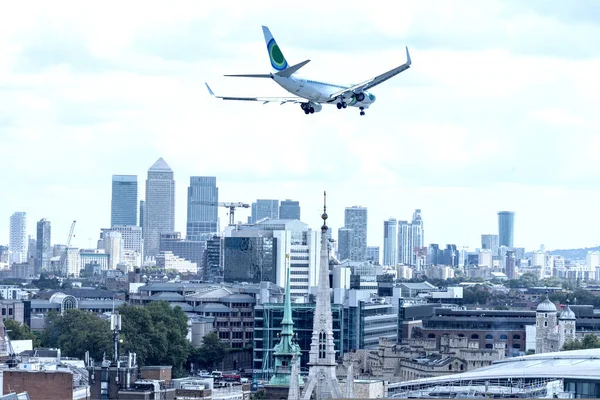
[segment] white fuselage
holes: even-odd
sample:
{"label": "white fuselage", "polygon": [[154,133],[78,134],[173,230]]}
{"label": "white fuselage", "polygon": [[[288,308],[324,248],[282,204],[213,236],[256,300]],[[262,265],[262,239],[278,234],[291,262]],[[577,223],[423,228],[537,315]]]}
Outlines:
{"label": "white fuselage", "polygon": [[[272,79],[289,92],[295,95],[316,103],[335,104],[339,101],[331,98],[331,95],[342,90],[351,87],[332,84],[293,76],[289,77],[283,77],[275,74],[271,74]],[[348,106],[363,108],[368,108],[371,104],[375,102],[376,98],[373,94],[363,91],[364,95],[364,99],[359,101],[351,94],[345,96],[344,99]]]}

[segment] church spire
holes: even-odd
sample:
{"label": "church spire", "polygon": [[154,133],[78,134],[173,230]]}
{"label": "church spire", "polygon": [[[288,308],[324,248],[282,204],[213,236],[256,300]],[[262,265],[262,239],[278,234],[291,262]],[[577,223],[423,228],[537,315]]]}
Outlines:
{"label": "church spire", "polygon": [[[290,269],[288,263],[286,270],[286,288],[284,306],[284,313],[282,323],[282,328],[281,335],[293,335],[293,326],[291,302],[290,283]],[[286,263],[289,262],[289,254],[286,254]]]}
{"label": "church spire", "polygon": [[[271,385],[289,385],[291,376],[293,363],[299,363],[299,356],[301,353],[300,346],[293,341],[294,332],[293,331],[293,325],[291,301],[291,292],[289,258],[289,254],[286,254],[286,283],[284,305],[284,314],[281,324],[282,328],[279,336],[281,341],[275,346],[273,355],[275,360],[275,372],[268,383]],[[293,378],[298,381],[297,384],[300,385],[304,384],[302,377],[298,374]]]}
{"label": "church spire", "polygon": [[331,298],[329,280],[329,261],[328,242],[326,221],[328,217],[326,211],[326,191],[324,193],[323,225],[321,229],[321,246],[318,283],[313,323],[313,329],[309,359],[309,376],[302,395],[302,400],[309,400],[314,393],[316,399],[335,398],[342,398],[342,393],[336,374],[336,357],[333,332],[333,318],[331,308]]}

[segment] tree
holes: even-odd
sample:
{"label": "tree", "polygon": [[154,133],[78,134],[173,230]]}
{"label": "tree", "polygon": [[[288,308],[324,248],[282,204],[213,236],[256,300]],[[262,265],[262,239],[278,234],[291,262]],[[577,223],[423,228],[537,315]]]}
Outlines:
{"label": "tree", "polygon": [[108,321],[100,319],[97,315],[80,309],[68,309],[61,315],[54,310],[48,313],[45,322],[46,326],[41,337],[43,346],[50,347],[60,348],[63,355],[71,357],[84,358],[85,352],[89,351],[91,357],[97,360],[101,360],[105,354],[108,359],[112,354],[112,338]]}
{"label": "tree", "polygon": [[463,291],[463,300],[465,304],[475,304],[477,303],[481,305],[487,304],[491,297],[491,294],[487,287],[483,285],[477,284],[477,285],[466,287]]}
{"label": "tree", "polygon": [[34,280],[33,279],[32,284],[39,289],[44,289],[55,290],[60,288],[60,284],[57,278],[55,277],[51,279],[50,279],[46,273],[42,273],[41,275],[40,273],[40,277],[38,280]]}
{"label": "tree", "polygon": [[187,317],[180,307],[172,308],[166,301],[157,301],[145,306],[122,305],[118,310],[122,316],[122,324],[121,337],[123,341],[121,348],[121,352],[136,352],[139,365],[173,365],[173,376],[181,376],[184,372],[184,367],[192,348],[187,338]]}
{"label": "tree", "polygon": [[204,336],[202,346],[194,351],[190,358],[190,362],[198,363],[208,369],[213,369],[217,363],[223,359],[227,353],[227,347],[221,340],[216,332],[210,332]]}
{"label": "tree", "polygon": [[4,325],[7,331],[10,340],[32,340],[33,348],[40,347],[40,341],[37,335],[33,333],[27,325],[22,324],[17,321],[10,319],[4,320]]}
{"label": "tree", "polygon": [[580,340],[576,339],[572,340],[568,340],[563,346],[562,350],[572,350],[589,349],[600,348],[600,341],[595,334],[586,334],[583,339]]}

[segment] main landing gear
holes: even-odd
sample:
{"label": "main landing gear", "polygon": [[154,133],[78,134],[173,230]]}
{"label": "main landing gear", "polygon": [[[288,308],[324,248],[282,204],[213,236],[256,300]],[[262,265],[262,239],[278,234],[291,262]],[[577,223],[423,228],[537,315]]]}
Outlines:
{"label": "main landing gear", "polygon": [[360,107],[360,115],[363,116],[365,115],[364,107]]}
{"label": "main landing gear", "polygon": [[338,102],[337,104],[337,108],[340,109],[345,108],[343,109],[347,108],[347,103],[342,100],[343,101]]}
{"label": "main landing gear", "polygon": [[307,116],[309,114],[314,114],[315,110],[309,103],[301,103],[301,108]]}

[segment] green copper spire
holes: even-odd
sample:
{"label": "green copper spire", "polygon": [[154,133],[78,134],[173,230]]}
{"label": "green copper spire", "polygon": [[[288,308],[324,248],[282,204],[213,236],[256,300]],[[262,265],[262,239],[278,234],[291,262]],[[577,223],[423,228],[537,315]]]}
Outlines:
{"label": "green copper spire", "polygon": [[[286,290],[284,304],[284,313],[282,323],[282,330],[281,335],[293,335],[293,328],[292,311],[291,304],[290,281],[290,270],[289,266],[286,270]],[[289,259],[289,255],[286,255],[286,260]]]}
{"label": "green copper spire", "polygon": [[[273,355],[275,359],[275,371],[269,382],[270,385],[283,385],[288,386],[290,382],[291,370],[291,365],[295,353],[297,356],[297,362],[299,366],[301,351],[299,345],[293,342],[293,325],[290,286],[290,268],[286,264],[286,287],[284,305],[284,315],[281,323],[282,327],[280,335],[280,342],[275,346]],[[302,377],[298,375],[299,384],[303,385]],[[289,253],[286,256],[286,263],[289,258]]]}

